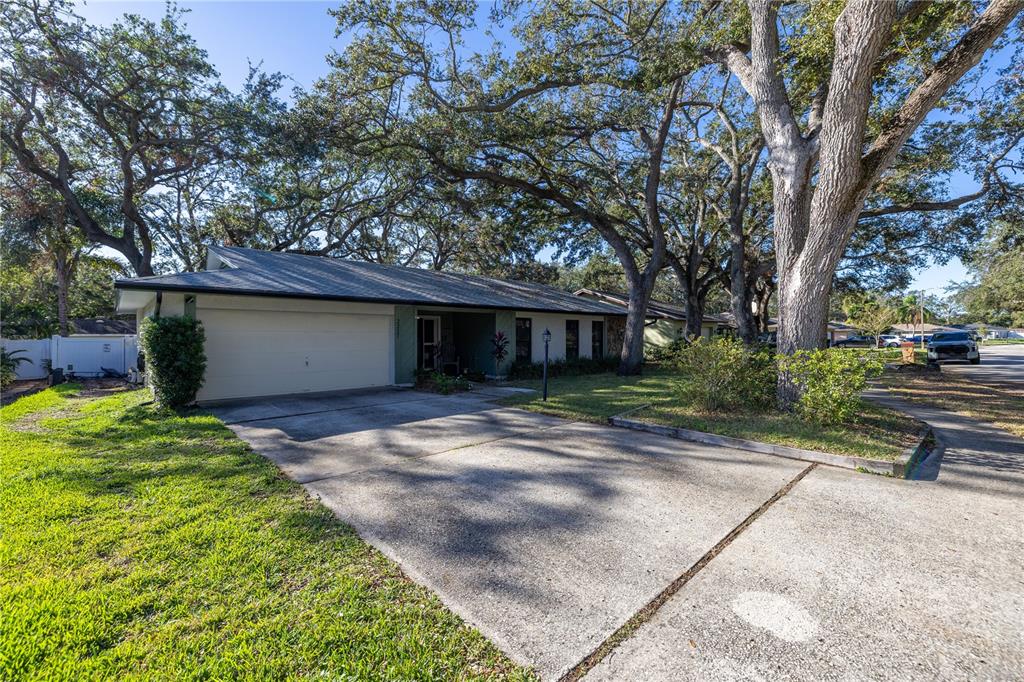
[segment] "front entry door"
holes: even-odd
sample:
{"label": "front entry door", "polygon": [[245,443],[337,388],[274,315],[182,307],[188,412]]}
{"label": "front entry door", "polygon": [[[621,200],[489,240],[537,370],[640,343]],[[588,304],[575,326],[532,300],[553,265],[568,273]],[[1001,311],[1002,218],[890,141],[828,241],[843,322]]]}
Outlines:
{"label": "front entry door", "polygon": [[438,353],[440,342],[440,317],[422,316],[417,318],[418,358],[418,368],[423,369],[437,369],[438,364]]}

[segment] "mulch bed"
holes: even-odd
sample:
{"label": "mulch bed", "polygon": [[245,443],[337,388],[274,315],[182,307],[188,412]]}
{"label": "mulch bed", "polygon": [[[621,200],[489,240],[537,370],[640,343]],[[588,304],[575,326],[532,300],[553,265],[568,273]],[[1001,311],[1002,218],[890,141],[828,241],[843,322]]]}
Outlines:
{"label": "mulch bed", "polygon": [[7,389],[0,394],[0,405],[7,405],[22,397],[44,390],[48,384],[47,379],[36,379],[32,380],[17,380]]}

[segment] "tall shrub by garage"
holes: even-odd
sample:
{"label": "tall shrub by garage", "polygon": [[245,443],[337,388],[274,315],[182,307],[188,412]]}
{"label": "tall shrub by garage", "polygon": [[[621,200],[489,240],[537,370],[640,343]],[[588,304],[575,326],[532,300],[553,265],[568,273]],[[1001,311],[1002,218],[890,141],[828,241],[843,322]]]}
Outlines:
{"label": "tall shrub by garage", "polygon": [[183,407],[194,402],[197,393],[202,384],[206,365],[206,358],[204,348],[205,334],[201,323],[188,315],[144,319],[139,333],[141,345],[145,356],[149,382],[159,403],[175,408]]}

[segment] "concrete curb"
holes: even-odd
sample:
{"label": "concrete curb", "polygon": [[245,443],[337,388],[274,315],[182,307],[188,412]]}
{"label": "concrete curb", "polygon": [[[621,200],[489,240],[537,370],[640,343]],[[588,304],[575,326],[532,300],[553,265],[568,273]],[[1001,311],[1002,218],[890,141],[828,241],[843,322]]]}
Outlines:
{"label": "concrete curb", "polygon": [[650,406],[645,405],[608,418],[608,423],[613,426],[647,432],[682,440],[726,447],[854,470],[866,470],[873,473],[906,479],[926,453],[928,442],[933,438],[930,426],[926,426],[919,435],[918,442],[908,448],[893,462],[803,449],[702,432],[676,427],[654,424],[624,417]]}

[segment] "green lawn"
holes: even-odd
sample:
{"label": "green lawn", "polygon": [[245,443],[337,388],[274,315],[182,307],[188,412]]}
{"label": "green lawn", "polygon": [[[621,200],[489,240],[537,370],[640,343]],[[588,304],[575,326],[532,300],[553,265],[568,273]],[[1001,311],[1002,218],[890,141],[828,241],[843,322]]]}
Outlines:
{"label": "green lawn", "polygon": [[[652,405],[628,416],[632,418],[711,433],[839,454],[852,455],[892,461],[917,439],[922,425],[898,413],[869,403],[863,403],[854,423],[826,427],[807,423],[790,414],[775,412],[752,412],[735,411],[723,414],[707,414],[686,403],[673,390],[673,374],[654,368],[641,377],[621,377],[611,374],[556,378],[549,381],[549,400],[545,404],[538,394],[523,394],[504,400],[506,404],[570,419],[603,423],[611,416],[648,404]],[[540,381],[518,383],[539,390]]]}
{"label": "green lawn", "polygon": [[125,392],[97,399],[76,398],[76,386],[64,386],[21,399],[0,413],[0,679],[277,679],[302,677],[332,679],[416,679],[525,678],[530,676],[441,604],[430,591],[410,581],[391,563],[210,416],[178,416],[147,405],[147,391]]}

